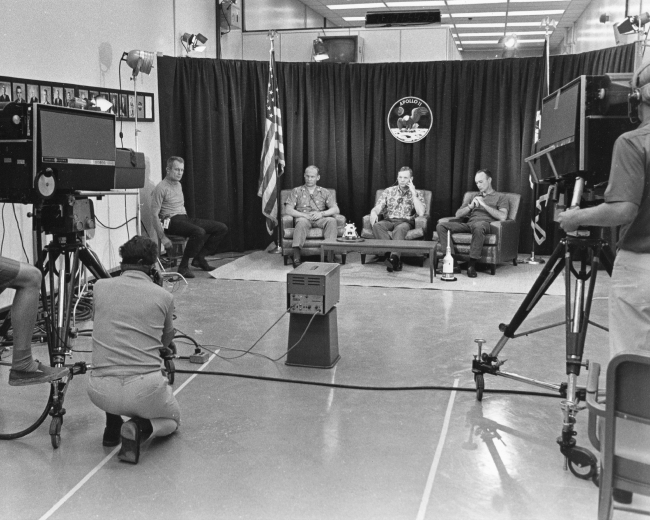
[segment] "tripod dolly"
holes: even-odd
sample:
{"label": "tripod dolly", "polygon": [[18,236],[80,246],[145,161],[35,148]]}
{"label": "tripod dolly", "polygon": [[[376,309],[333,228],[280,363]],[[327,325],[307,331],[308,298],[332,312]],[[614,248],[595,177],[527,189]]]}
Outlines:
{"label": "tripod dolly", "polygon": [[[607,272],[611,276],[613,262],[605,241],[587,236],[567,236],[560,241],[509,324],[500,324],[499,328],[503,335],[491,352],[482,352],[484,340],[477,338],[478,352],[472,363],[478,401],[482,401],[485,373],[557,391],[562,398],[563,424],[561,434],[557,440],[561,452],[565,457],[565,467],[580,478],[589,479],[596,477],[597,459],[589,450],[577,446],[575,438],[577,434],[574,428],[577,412],[584,408],[579,401],[585,401],[585,388],[577,387],[577,379],[583,366],[588,367],[583,361],[584,346],[588,325],[593,325],[603,329],[607,329],[589,320],[598,267],[602,263]],[[504,363],[498,358],[508,340],[562,325],[566,327],[566,367],[567,381],[559,384],[545,382],[500,370]],[[554,281],[564,271],[565,277],[565,321],[516,334],[520,326]],[[572,274],[576,279],[574,297],[572,302],[571,287]],[[575,270],[572,260],[579,257],[580,267]]]}

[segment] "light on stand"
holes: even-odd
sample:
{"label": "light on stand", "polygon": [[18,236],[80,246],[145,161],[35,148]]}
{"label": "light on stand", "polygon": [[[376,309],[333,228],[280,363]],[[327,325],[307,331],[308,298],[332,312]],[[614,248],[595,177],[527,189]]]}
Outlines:
{"label": "light on stand", "polygon": [[[134,98],[136,106],[134,113],[134,125],[135,147],[135,152],[138,152],[138,135],[137,120],[138,112],[137,105],[138,101],[137,94],[137,86],[136,77],[141,72],[148,75],[153,67],[154,53],[150,51],[133,50],[127,53],[123,52],[122,58],[133,71],[132,77],[134,88]],[[137,234],[141,233],[140,225],[141,221],[140,216],[140,192],[138,189],[137,200],[136,218]]]}
{"label": "light on stand", "polygon": [[205,42],[207,42],[208,38],[199,33],[195,35],[195,34],[184,33],[181,38],[181,42],[187,53],[191,51],[202,52],[206,50]]}

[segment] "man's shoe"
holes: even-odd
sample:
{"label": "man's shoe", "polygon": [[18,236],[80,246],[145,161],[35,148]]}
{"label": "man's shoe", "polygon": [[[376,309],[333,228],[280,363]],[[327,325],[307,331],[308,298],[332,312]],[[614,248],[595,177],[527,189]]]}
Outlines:
{"label": "man's shoe", "polygon": [[214,267],[210,266],[208,263],[205,258],[194,258],[191,263],[192,267],[199,268],[205,271],[210,271],[214,270]]}
{"label": "man's shoe", "polygon": [[187,279],[188,278],[195,278],[195,276],[188,267],[179,267],[177,271],[177,273]]}
{"label": "man's shoe", "polygon": [[121,448],[118,454],[120,460],[134,464],[138,464],[140,453],[140,445],[141,441],[140,428],[134,419],[131,419],[123,424],[120,431],[121,443]]}
{"label": "man's shoe", "polygon": [[473,266],[468,266],[467,271],[467,276],[471,278],[475,278],[477,277],[477,273],[475,267]]}
{"label": "man's shoe", "polygon": [[70,371],[69,368],[61,367],[50,367],[36,360],[39,364],[38,369],[30,372],[11,369],[9,377],[9,386],[23,386],[42,383],[46,383],[57,380],[69,375]]}
{"label": "man's shoe", "polygon": [[394,268],[394,265],[392,261],[392,257],[387,257],[384,261],[384,263],[386,266],[388,272],[393,272]]}
{"label": "man's shoe", "polygon": [[397,258],[397,262],[398,263],[394,264],[394,271],[397,272],[402,271],[403,267],[403,265],[401,260],[398,256]]}
{"label": "man's shoe", "polygon": [[102,443],[103,447],[114,447],[120,444],[121,440],[121,428],[113,429],[106,427],[104,431]]}
{"label": "man's shoe", "polygon": [[301,264],[302,263],[300,259],[298,257],[298,259],[294,257],[292,260],[292,264],[294,268],[298,268]]}

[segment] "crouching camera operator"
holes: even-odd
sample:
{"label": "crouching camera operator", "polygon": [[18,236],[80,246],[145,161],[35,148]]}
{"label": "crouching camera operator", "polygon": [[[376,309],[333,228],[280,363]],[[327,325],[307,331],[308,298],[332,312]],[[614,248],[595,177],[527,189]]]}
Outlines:
{"label": "crouching camera operator", "polygon": [[[98,280],[93,287],[94,311],[92,368],[88,382],[88,394],[92,402],[106,413],[106,425],[102,445],[112,447],[122,443],[118,456],[120,460],[136,464],[139,460],[140,444],[149,437],[169,435],[178,429],[180,422],[180,408],[167,379],[162,372],[163,365],[160,349],[169,347],[173,337],[173,296],[152,280],[156,280],[154,265],[158,255],[158,246],[151,239],[136,236],[120,247],[122,275],[116,278]],[[131,419],[123,424],[122,415]]]}
{"label": "crouching camera operator", "polygon": [[645,65],[634,74],[632,88],[641,100],[638,110],[641,123],[637,129],[623,134],[617,139],[614,147],[609,181],[603,203],[594,207],[582,209],[571,209],[559,215],[558,220],[562,229],[568,232],[576,230],[580,226],[623,226],[617,248],[617,254],[613,269],[609,298],[609,333],[610,355],[614,356],[624,350],[650,350],[650,67]]}

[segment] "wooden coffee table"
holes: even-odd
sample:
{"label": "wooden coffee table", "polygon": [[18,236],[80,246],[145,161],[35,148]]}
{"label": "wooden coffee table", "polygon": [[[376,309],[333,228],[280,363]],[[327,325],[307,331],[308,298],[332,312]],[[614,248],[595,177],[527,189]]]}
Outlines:
{"label": "wooden coffee table", "polygon": [[321,262],[324,262],[325,254],[328,251],[345,255],[350,252],[358,252],[364,254],[383,254],[387,252],[414,253],[427,255],[430,266],[430,282],[432,282],[435,275],[436,251],[436,246],[437,242],[431,241],[389,240],[364,239],[366,240],[358,242],[351,241],[325,240],[321,242],[320,248],[321,252]]}

